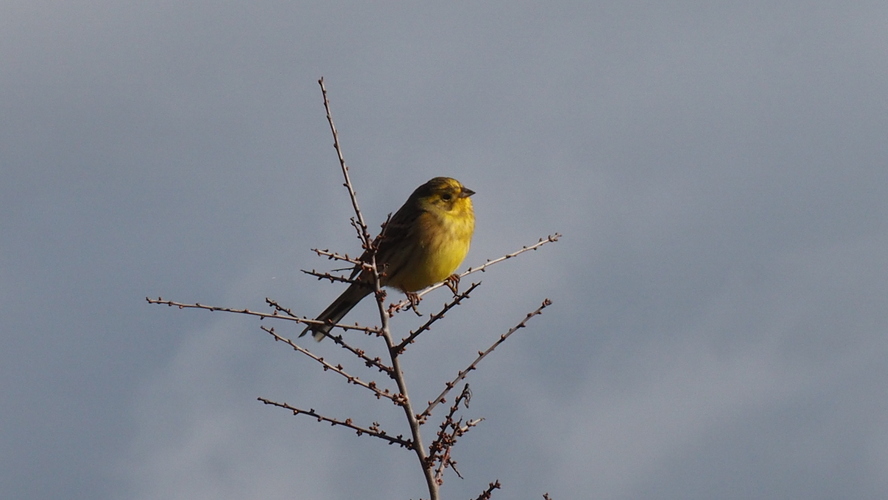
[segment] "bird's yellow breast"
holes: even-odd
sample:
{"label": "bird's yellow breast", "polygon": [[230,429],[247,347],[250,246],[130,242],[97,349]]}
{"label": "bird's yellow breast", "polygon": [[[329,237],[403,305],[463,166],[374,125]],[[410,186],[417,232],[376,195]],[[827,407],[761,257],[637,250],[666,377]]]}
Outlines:
{"label": "bird's yellow breast", "polygon": [[408,270],[400,275],[397,283],[387,283],[404,291],[417,291],[447,278],[459,267],[469,250],[474,229],[474,216],[470,199],[466,198],[460,201],[460,205],[449,211],[439,211],[435,210],[424,212],[417,220],[420,243],[412,259]]}

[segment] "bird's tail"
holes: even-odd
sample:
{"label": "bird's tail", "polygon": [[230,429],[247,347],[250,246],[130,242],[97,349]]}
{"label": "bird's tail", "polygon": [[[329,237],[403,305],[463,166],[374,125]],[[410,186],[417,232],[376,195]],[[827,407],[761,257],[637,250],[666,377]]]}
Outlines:
{"label": "bird's tail", "polygon": [[317,321],[323,321],[325,325],[310,325],[299,335],[301,337],[312,331],[313,338],[319,343],[332,328],[333,324],[337,323],[353,308],[365,297],[373,290],[365,284],[354,282],[332,303],[317,317]]}

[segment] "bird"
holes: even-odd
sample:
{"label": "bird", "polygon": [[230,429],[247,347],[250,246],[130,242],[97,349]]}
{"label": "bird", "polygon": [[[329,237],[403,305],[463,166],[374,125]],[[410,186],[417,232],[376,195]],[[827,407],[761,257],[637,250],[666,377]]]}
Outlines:
{"label": "bird", "polygon": [[[390,219],[374,242],[376,249],[375,260],[382,286],[397,289],[409,295],[450,277],[461,264],[469,250],[474,231],[475,219],[471,196],[476,193],[450,177],[435,177],[415,189],[404,204]],[[300,338],[311,331],[315,340],[321,341],[341,319],[365,297],[373,291],[373,273],[358,264],[352,270],[350,286],[316,318],[324,324],[311,324],[301,333]],[[366,250],[359,260],[369,262],[370,253]]]}

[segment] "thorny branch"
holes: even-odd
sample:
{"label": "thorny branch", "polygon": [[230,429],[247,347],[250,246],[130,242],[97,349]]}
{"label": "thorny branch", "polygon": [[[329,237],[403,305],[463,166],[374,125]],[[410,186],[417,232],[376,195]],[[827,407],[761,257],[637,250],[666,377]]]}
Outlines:
{"label": "thorny branch", "polygon": [[341,364],[335,365],[328,362],[323,358],[314,354],[287,338],[281,336],[276,333],[273,328],[262,326],[260,328],[273,336],[275,340],[284,342],[290,346],[295,350],[309,357],[322,365],[325,371],[329,370],[339,374],[347,379],[349,383],[363,387],[370,390],[376,394],[377,398],[383,397],[391,400],[396,404],[403,404],[404,398],[403,394],[394,394],[387,389],[380,389],[375,382],[365,382],[357,377],[349,374],[344,369]]}
{"label": "thorny branch", "polygon": [[306,324],[321,323],[316,321],[299,318],[289,313],[285,316],[280,315],[278,309],[272,313],[262,313],[257,311],[253,311],[245,308],[239,309],[215,306],[211,306],[198,303],[191,304],[187,303],[183,303],[165,300],[160,297],[153,299],[146,297],[147,303],[154,304],[165,305],[182,309],[190,308],[207,310],[212,311],[219,311],[256,316],[262,319],[268,318],[288,320]]}
{"label": "thorny branch", "polygon": [[551,305],[552,302],[547,298],[542,302],[541,306],[534,311],[530,313],[517,325],[504,334],[486,350],[478,353],[478,357],[464,370],[459,372],[456,378],[446,384],[445,388],[439,396],[430,402],[428,406],[417,418],[423,423],[430,415],[432,410],[439,404],[445,401],[445,397],[455,385],[466,377],[469,373],[475,369],[482,359],[483,359],[515,332],[520,329],[526,327],[527,322],[533,317],[542,313],[543,309]]}
{"label": "thorny branch", "polygon": [[313,269],[311,270],[302,270],[303,273],[316,277],[319,280],[327,280],[332,283],[337,282],[352,284],[357,281],[349,277],[334,275],[329,272],[323,272]]}
{"label": "thorny branch", "polygon": [[359,436],[365,434],[379,438],[390,442],[390,444],[397,444],[408,449],[412,449],[413,445],[412,441],[408,439],[404,439],[402,435],[394,436],[390,436],[383,430],[379,428],[379,424],[375,422],[369,427],[362,427],[357,425],[350,419],[340,420],[324,416],[318,413],[313,409],[306,410],[297,408],[285,403],[279,403],[265,398],[259,397],[257,399],[265,404],[280,407],[292,411],[294,415],[302,414],[316,418],[320,422],[328,422],[332,425],[336,425],[350,428],[356,431]]}
{"label": "thorny branch", "polygon": [[463,424],[462,419],[454,421],[454,416],[462,403],[468,409],[471,396],[471,391],[466,383],[461,394],[457,397],[439,428],[436,439],[430,444],[430,462],[439,464],[436,470],[435,476],[439,485],[443,484],[443,475],[445,468],[450,467],[461,478],[463,477],[456,468],[456,461],[451,458],[451,450],[456,443],[457,439],[484,420],[483,418],[471,420]]}
{"label": "thorny branch", "polygon": [[266,304],[273,308],[278,312],[283,313],[292,318],[298,318],[298,316],[293,313],[291,309],[283,307],[276,301],[267,297],[265,298]]}
{"label": "thorny branch", "polygon": [[349,171],[344,158],[339,140],[338,133],[333,120],[326,88],[324,84],[324,80],[322,77],[318,82],[321,88],[327,118],[334,141],[334,147],[337,153],[343,175],[345,182],[344,186],[347,188],[352,205],[356,215],[359,231],[359,235],[366,250],[369,250],[372,239],[368,231],[368,228],[358,204],[357,197],[350,179]]}
{"label": "thorny branch", "polygon": [[[328,250],[312,249],[317,255],[328,258],[328,260],[335,260],[347,262],[366,270],[371,270],[366,262],[362,260],[349,257],[348,254],[339,254]],[[333,275],[329,272],[321,272],[313,269],[310,271],[306,270],[302,270],[303,273],[316,277],[320,280],[326,279],[332,282],[342,282],[352,284],[358,281],[350,277],[339,276]],[[354,268],[347,268],[346,269],[351,270]],[[368,288],[371,285],[367,284]]]}
{"label": "thorny branch", "polygon": [[430,329],[433,323],[444,317],[445,313],[454,307],[460,304],[462,300],[468,298],[471,292],[481,284],[479,283],[472,283],[472,285],[465,291],[453,298],[453,300],[447,303],[440,312],[431,314],[428,321],[395,346],[393,354],[396,356],[402,354],[407,345],[413,343],[414,339],[424,332]]}
{"label": "thorny branch", "polygon": [[[365,366],[372,367],[376,367],[380,371],[392,377],[393,375],[392,368],[382,363],[380,357],[370,358],[363,349],[356,348],[345,342],[341,335],[332,335],[326,334],[333,342],[354,354],[365,362]],[[278,311],[295,318],[296,316],[290,309],[282,306],[272,299],[266,297],[266,303]],[[363,331],[368,334],[379,334],[378,329],[370,327],[353,326],[343,325],[336,325],[345,330],[353,329]]]}
{"label": "thorny branch", "polygon": [[[364,361],[365,366],[377,369],[391,378],[394,378],[394,372],[393,368],[385,364],[378,356],[373,358],[369,357],[364,350],[353,346],[345,341],[342,335],[333,335],[325,333],[326,337],[344,349],[349,351],[359,358]],[[352,327],[338,325],[334,325],[345,330],[352,329],[361,330],[368,334],[382,335],[377,328],[373,328],[356,326]]]}
{"label": "thorny branch", "polygon": [[[149,304],[164,305],[181,309],[201,309],[211,311],[219,311],[253,316],[263,319],[275,319],[291,321],[308,325],[321,325],[326,323],[313,319],[309,319],[305,317],[298,317],[289,309],[279,305],[276,301],[266,298],[267,304],[276,310],[271,313],[265,313],[244,308],[233,308],[218,306],[212,306],[199,303],[185,303],[167,300],[160,297],[153,299],[146,296],[146,300]],[[346,330],[355,330],[362,331],[368,334],[378,334],[380,329],[373,327],[364,327],[356,324],[352,325],[344,324],[335,324],[334,327]],[[335,338],[335,336],[328,335],[328,337]],[[347,344],[345,347],[351,349]]]}
{"label": "thorny branch", "polygon": [[[471,267],[466,271],[458,275],[460,279],[477,272],[485,272],[486,268],[517,256],[523,253],[536,250],[545,244],[558,241],[562,236],[559,232],[541,239],[538,242],[529,246],[525,246],[514,252],[495,259],[489,259],[483,264],[477,267]],[[446,281],[444,281],[430,286],[416,293],[416,297],[419,298],[434,290],[443,286],[448,286]],[[390,314],[411,306],[410,300],[405,299],[390,306]]]}
{"label": "thorny branch", "polygon": [[500,482],[498,480],[492,483],[489,483],[488,488],[478,496],[475,500],[488,500],[491,498],[493,490],[501,488]]}
{"label": "thorny branch", "polygon": [[365,366],[372,368],[376,368],[381,372],[386,374],[391,378],[395,378],[394,369],[384,363],[380,357],[370,358],[363,349],[356,348],[345,342],[341,335],[334,335],[336,336],[327,335],[331,340],[338,345],[351,352],[364,361]]}
{"label": "thorny branch", "polygon": [[[276,311],[287,315],[285,318],[279,315],[273,316],[278,318],[295,320],[302,323],[307,324],[319,325],[325,323],[321,321],[296,316],[289,308],[285,308],[275,301],[269,298],[265,298],[266,302],[269,306],[273,307]],[[335,324],[334,326],[339,328],[345,331],[352,330],[362,331],[368,334],[378,334],[379,332],[377,328],[373,327],[363,327],[359,325]],[[355,352],[350,346],[344,345],[346,348]],[[327,334],[328,337],[335,339],[337,337],[335,336]],[[247,314],[253,314],[251,311]]]}
{"label": "thorny branch", "polygon": [[353,258],[346,254],[339,254],[335,252],[328,250],[315,249],[310,249],[321,257],[327,257],[328,260],[336,260],[348,262],[354,265],[364,266],[366,264],[362,260]]}

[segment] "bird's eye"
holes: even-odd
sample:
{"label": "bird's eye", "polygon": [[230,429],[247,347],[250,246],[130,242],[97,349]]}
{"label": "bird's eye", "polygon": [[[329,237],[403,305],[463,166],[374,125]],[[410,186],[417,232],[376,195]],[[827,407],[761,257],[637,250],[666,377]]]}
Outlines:
{"label": "bird's eye", "polygon": [[448,193],[446,193],[441,195],[442,200],[446,201],[450,201],[452,199],[452,195]]}

